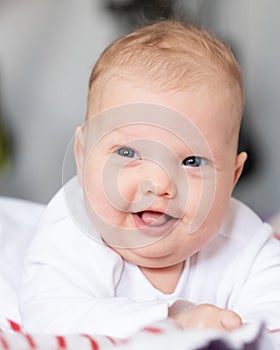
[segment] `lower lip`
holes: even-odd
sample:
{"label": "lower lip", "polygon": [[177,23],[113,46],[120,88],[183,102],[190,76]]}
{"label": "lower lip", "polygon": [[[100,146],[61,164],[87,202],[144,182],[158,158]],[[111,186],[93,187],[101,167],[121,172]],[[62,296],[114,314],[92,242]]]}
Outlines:
{"label": "lower lip", "polygon": [[146,225],[142,220],[137,214],[132,214],[135,224],[138,230],[142,233],[148,236],[155,237],[163,237],[168,234],[172,232],[177,225],[178,223],[178,219],[171,219],[167,221],[163,224],[158,226]]}

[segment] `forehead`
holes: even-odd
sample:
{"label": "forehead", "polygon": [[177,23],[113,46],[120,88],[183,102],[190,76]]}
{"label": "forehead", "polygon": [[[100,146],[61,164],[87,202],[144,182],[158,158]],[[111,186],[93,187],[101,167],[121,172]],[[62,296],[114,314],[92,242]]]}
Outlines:
{"label": "forehead", "polygon": [[[225,112],[233,114],[233,108],[235,105],[235,111],[242,108],[242,96],[240,88],[235,83],[226,78],[218,81],[206,81],[198,85],[194,85],[187,88],[181,88],[178,85],[176,88],[168,89],[153,82],[142,79],[136,79],[113,76],[103,82],[98,89],[94,90],[89,94],[88,109],[88,118],[98,114],[107,109],[124,104],[137,103],[150,103],[164,105],[183,114],[187,114],[188,118],[194,118],[200,113],[208,114],[213,119],[215,113],[215,119]],[[190,115],[191,110],[194,114]]]}
{"label": "forehead", "polygon": [[[179,128],[185,124],[184,119],[195,125],[206,138],[214,134],[219,141],[227,143],[237,139],[239,127],[239,119],[238,110],[239,100],[231,86],[215,87],[205,84],[194,89],[161,91],[158,89],[151,88],[148,82],[139,84],[124,80],[113,80],[104,85],[102,91],[98,95],[98,110],[89,105],[88,115],[98,115],[98,123],[104,124],[102,117],[105,111],[109,111],[116,122],[116,127],[121,126],[121,122],[117,125],[119,120],[121,120],[120,111],[119,107],[126,106],[132,115],[137,118],[136,122],[143,122],[143,117],[140,112],[135,114],[136,105],[146,105],[148,110],[151,105],[158,106],[158,110],[153,109],[154,115],[163,116],[161,120],[157,121],[157,125],[162,126],[162,122],[166,115],[163,111],[164,108],[169,111],[168,125],[164,124],[167,128],[172,128],[177,122]],[[173,112],[173,117],[177,113],[181,116],[180,120],[171,117]]]}
{"label": "forehead", "polygon": [[[121,146],[131,147],[136,151],[145,150],[156,154],[163,147],[168,149],[172,152],[183,154],[187,152],[206,153],[210,156],[210,150],[203,137],[199,132],[195,132],[198,134],[194,137],[190,137],[190,135],[180,134],[176,128],[169,127],[168,129],[162,125],[148,124],[140,123],[132,125],[126,125],[109,131],[100,141],[101,147],[108,149]],[[189,134],[195,134],[189,130]]]}

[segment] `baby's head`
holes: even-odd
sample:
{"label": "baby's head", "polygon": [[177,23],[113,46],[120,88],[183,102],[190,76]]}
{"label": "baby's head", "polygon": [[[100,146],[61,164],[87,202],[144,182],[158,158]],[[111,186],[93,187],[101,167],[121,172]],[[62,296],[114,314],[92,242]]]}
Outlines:
{"label": "baby's head", "polygon": [[243,107],[243,96],[242,77],[237,63],[229,48],[204,30],[175,21],[168,20],[144,27],[116,41],[105,50],[93,69],[90,80],[86,125],[77,129],[75,149],[79,181],[84,190],[85,202],[89,217],[105,241],[125,258],[138,265],[149,267],[161,267],[173,265],[184,260],[202,248],[219,230],[224,220],[232,191],[241,173],[246,157],[245,153],[237,154],[238,137]]}
{"label": "baby's head", "polygon": [[228,87],[230,91],[226,98],[231,98],[234,109],[232,113],[236,120],[238,126],[242,113],[243,105],[243,91],[242,76],[238,64],[231,51],[226,45],[202,29],[176,21],[166,20],[144,27],[121,38],[109,46],[103,53],[94,67],[89,82],[89,87],[87,119],[104,109],[109,108],[113,102],[105,101],[102,93],[106,87],[112,83],[122,82],[135,87],[144,87],[157,92],[172,91],[194,90],[202,86],[208,86],[223,94]]}

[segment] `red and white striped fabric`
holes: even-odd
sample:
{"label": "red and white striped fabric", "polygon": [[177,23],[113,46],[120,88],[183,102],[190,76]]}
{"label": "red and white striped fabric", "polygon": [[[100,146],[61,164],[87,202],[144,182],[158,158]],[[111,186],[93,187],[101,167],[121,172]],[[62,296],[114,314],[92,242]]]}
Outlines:
{"label": "red and white striped fabric", "polygon": [[[119,339],[106,336],[102,336],[98,335],[94,336],[86,334],[61,336],[62,335],[51,335],[33,334],[33,335],[26,333],[18,323],[5,319],[0,322],[0,350],[17,350],[21,349],[28,350],[34,349],[41,350],[56,350],[60,349],[75,350],[93,350],[122,349],[122,348],[129,349],[134,349],[129,345],[132,345],[131,340],[127,339]],[[150,335],[157,337],[165,332],[164,328],[161,326],[145,327],[140,333],[146,337]]]}
{"label": "red and white striped fabric", "polygon": [[[129,349],[127,350],[139,349],[139,345],[143,343],[143,348],[156,350],[157,349],[174,349],[171,347],[165,347],[166,341],[166,337],[174,340],[174,335],[183,332],[174,322],[160,322],[154,325],[146,327],[129,339],[121,339],[98,335],[79,334],[62,336],[58,335],[32,334],[26,333],[19,324],[11,320],[3,319],[0,322],[0,350],[79,350],[98,350],[121,349]],[[185,348],[181,346],[182,350]],[[153,347],[149,347],[153,344]],[[178,346],[176,349],[180,349]]]}
{"label": "red and white striped fabric", "polygon": [[[105,336],[84,334],[78,335],[65,335],[67,336],[56,335],[30,334],[26,333],[18,323],[3,318],[0,322],[0,350],[103,350],[117,349],[122,350],[137,350],[141,349],[164,350],[179,350],[212,349],[212,341],[222,340],[229,346],[228,349],[245,349],[245,344],[255,343],[261,328],[261,325],[253,325],[249,328],[243,327],[239,330],[230,333],[211,330],[183,330],[174,323],[170,321],[162,321],[143,329],[128,339],[118,339]],[[276,349],[280,349],[280,329],[269,333],[265,332],[260,343],[259,350]]]}

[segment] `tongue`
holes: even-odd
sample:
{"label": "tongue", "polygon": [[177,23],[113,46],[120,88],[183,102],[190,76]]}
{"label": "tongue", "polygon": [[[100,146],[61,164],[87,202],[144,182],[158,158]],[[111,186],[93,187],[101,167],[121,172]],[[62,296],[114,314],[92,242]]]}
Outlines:
{"label": "tongue", "polygon": [[162,213],[155,212],[149,211],[145,211],[144,213],[143,211],[141,218],[143,222],[147,225],[158,226],[162,225],[168,221],[168,217],[166,214]]}

